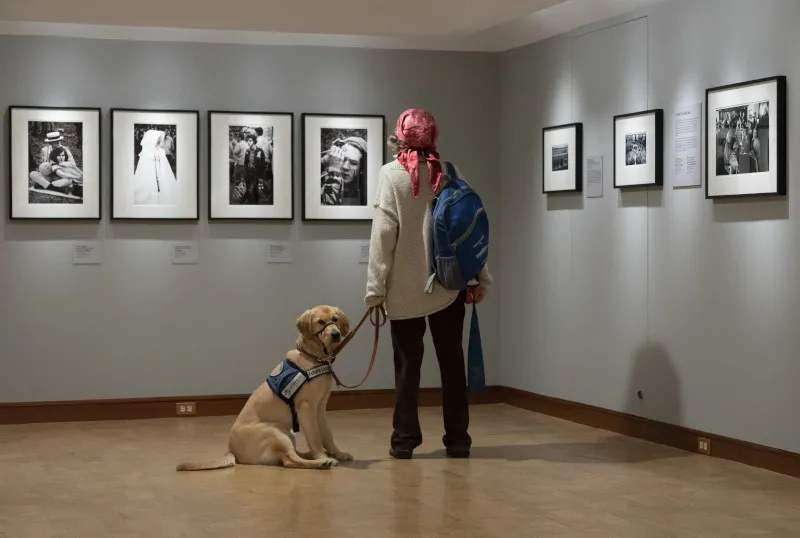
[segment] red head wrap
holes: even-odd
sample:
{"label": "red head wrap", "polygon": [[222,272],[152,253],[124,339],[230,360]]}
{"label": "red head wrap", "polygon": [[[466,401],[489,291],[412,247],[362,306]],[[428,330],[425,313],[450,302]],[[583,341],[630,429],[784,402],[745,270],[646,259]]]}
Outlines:
{"label": "red head wrap", "polygon": [[396,128],[396,135],[407,147],[400,151],[397,157],[399,161],[410,174],[413,195],[417,198],[419,191],[419,183],[418,170],[420,157],[425,159],[430,173],[430,182],[435,192],[442,177],[442,167],[437,149],[438,139],[438,127],[432,114],[424,110],[411,108],[405,111],[398,118]]}

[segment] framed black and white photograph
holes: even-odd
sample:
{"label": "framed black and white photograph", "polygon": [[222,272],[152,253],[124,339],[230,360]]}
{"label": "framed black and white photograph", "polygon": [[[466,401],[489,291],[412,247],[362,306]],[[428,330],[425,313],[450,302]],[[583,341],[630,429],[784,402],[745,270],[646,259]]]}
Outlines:
{"label": "framed black and white photograph", "polygon": [[614,188],[653,186],[663,186],[663,109],[655,109],[646,111],[614,116]]}
{"label": "framed black and white photograph", "polygon": [[303,154],[303,220],[330,220],[353,221],[372,220],[373,210],[371,203],[375,196],[379,172],[385,161],[384,157],[385,137],[385,117],[381,115],[330,115],[305,113],[302,118]]}
{"label": "framed black and white photograph", "polygon": [[786,195],[786,141],[787,129],[786,106],[786,78],[782,76],[763,79],[708,89],[706,93],[706,151],[707,167],[706,198],[713,198],[765,195]]}
{"label": "framed black and white photograph", "polygon": [[101,110],[97,108],[69,108],[10,106],[9,111],[10,134],[9,188],[10,219],[80,219],[95,220],[101,218]]}
{"label": "framed black and white photograph", "polygon": [[111,109],[112,151],[112,219],[180,219],[195,220],[199,218],[199,159],[198,155],[199,137],[199,111],[157,111],[122,109]]}
{"label": "framed black and white photograph", "polygon": [[293,216],[293,113],[258,113],[209,111],[209,219],[242,219],[291,220]]}
{"label": "framed black and white photograph", "polygon": [[582,192],[583,160],[583,127],[581,122],[543,128],[543,193],[571,192]]}

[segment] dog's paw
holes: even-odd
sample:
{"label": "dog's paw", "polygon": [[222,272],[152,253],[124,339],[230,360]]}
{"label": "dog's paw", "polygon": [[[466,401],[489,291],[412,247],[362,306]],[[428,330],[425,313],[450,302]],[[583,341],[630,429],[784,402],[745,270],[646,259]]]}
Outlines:
{"label": "dog's paw", "polygon": [[324,457],[318,468],[321,469],[330,469],[338,465],[339,461],[333,458],[327,457],[325,459]]}
{"label": "dog's paw", "polygon": [[331,455],[340,462],[352,461],[354,459],[352,455],[346,452],[339,452]]}

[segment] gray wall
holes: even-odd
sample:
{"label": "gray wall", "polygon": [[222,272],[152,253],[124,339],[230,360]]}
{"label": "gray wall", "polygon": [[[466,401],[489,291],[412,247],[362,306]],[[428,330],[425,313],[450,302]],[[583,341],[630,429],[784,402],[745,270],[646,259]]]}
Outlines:
{"label": "gray wall", "polygon": [[[501,321],[502,384],[794,451],[800,451],[800,430],[790,427],[800,400],[797,382],[800,377],[800,332],[795,328],[800,312],[796,281],[800,280],[800,228],[789,219],[800,201],[800,190],[790,187],[787,199],[712,202],[704,199],[704,188],[673,189],[671,185],[671,113],[678,104],[705,101],[705,88],[779,74],[787,74],[790,97],[800,85],[799,37],[795,27],[800,17],[800,4],[794,0],[677,0],[501,55],[501,204],[504,216],[501,254],[504,276]],[[665,188],[621,194],[612,187],[612,115],[657,107],[665,108]],[[548,196],[541,194],[541,127],[574,121],[584,121],[586,155],[604,154],[604,197],[596,200],[578,195]],[[789,148],[800,124],[789,97]],[[789,151],[789,173],[800,165],[796,152]],[[637,390],[644,391],[644,401],[637,400]]]}
{"label": "gray wall", "polygon": [[[342,306],[354,322],[362,316],[366,266],[358,264],[358,243],[369,238],[370,224],[304,224],[300,223],[300,116],[301,112],[380,113],[387,115],[387,134],[401,110],[414,105],[431,109],[440,120],[442,153],[456,161],[484,196],[490,214],[499,215],[499,185],[497,181],[499,68],[495,55],[475,54],[108,41],[30,37],[1,37],[0,48],[0,105],[102,106],[104,193],[109,193],[109,107],[198,109],[201,113],[201,218],[198,224],[110,223],[107,195],[103,201],[104,220],[97,224],[0,221],[0,402],[246,393],[252,390],[295,343],[295,319],[306,308],[323,302]],[[295,222],[283,224],[246,223],[210,224],[207,219],[207,126],[205,114],[208,109],[295,112]],[[356,383],[368,365],[372,334],[368,324],[336,364],[344,382]],[[499,291],[480,309],[489,381],[494,383],[499,345]],[[105,263],[96,267],[72,267],[70,248],[74,240],[102,240]],[[366,389],[394,387],[389,329],[382,332],[381,353]],[[171,266],[168,249],[172,240],[199,240],[200,263],[196,266]],[[293,240],[295,247],[294,265],[267,265],[265,240]],[[428,334],[422,386],[439,386],[438,368]],[[7,176],[7,112],[0,140],[0,161]],[[489,259],[496,276],[501,272],[497,248]],[[0,189],[0,207],[7,208],[7,188]],[[499,225],[492,232],[499,246]]]}

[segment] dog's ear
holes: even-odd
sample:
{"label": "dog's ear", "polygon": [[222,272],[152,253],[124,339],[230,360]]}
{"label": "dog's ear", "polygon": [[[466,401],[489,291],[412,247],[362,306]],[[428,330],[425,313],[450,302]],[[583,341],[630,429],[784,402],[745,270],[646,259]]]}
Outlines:
{"label": "dog's ear", "polygon": [[342,310],[336,307],[336,314],[339,320],[337,325],[343,337],[348,335],[350,331],[350,320]]}
{"label": "dog's ear", "polygon": [[296,324],[298,330],[304,339],[309,339],[313,337],[313,322],[314,314],[312,309],[307,310],[297,319]]}

